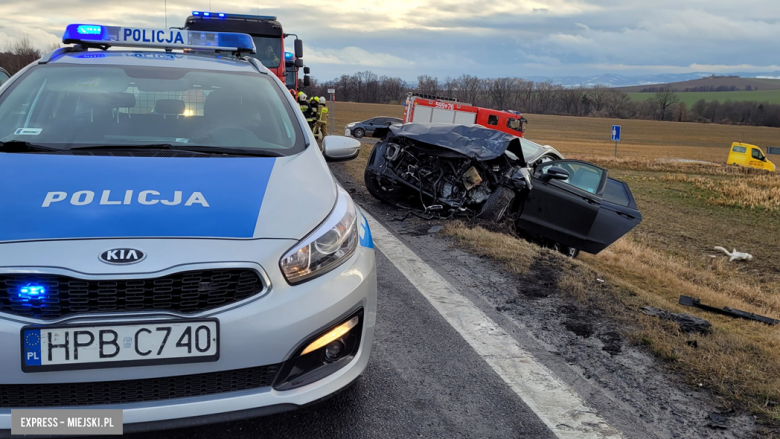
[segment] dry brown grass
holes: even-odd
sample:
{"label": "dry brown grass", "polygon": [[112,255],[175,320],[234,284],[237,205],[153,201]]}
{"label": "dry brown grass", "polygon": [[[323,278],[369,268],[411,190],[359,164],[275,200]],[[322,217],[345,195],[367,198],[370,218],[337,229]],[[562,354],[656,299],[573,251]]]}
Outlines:
{"label": "dry brown grass", "polygon": [[714,179],[682,174],[668,174],[659,178],[663,181],[671,181],[691,183],[696,187],[713,193],[707,200],[710,204],[725,206],[737,207],[754,209],[758,208],[776,212],[780,210],[780,177],[776,175],[760,175],[741,178],[737,179],[733,178],[713,180]]}
{"label": "dry brown grass", "polygon": [[491,232],[479,227],[470,228],[460,221],[453,221],[445,224],[444,233],[455,238],[461,247],[474,253],[488,257],[501,263],[504,269],[509,272],[518,275],[527,273],[532,262],[538,255],[540,248],[525,241],[512,238],[502,233]]}
{"label": "dry brown grass", "polygon": [[[724,258],[691,260],[666,254],[646,244],[625,237],[598,255],[583,255],[582,261],[597,271],[608,274],[608,280],[623,286],[632,293],[619,298],[632,308],[619,318],[638,321],[640,325],[633,338],[649,345],[656,354],[668,360],[693,383],[712,388],[733,402],[764,414],[773,419],[780,420],[780,410],[767,402],[780,401],[780,327],[742,320],[737,320],[678,305],[679,295],[686,295],[699,298],[704,303],[719,307],[725,306],[765,315],[780,316],[780,286],[755,283],[740,275],[738,264],[726,263]],[[713,333],[706,336],[693,336],[681,333],[676,328],[635,312],[638,307],[647,305],[706,318],[713,323]],[[697,339],[699,348],[694,349],[687,345],[687,341]]]}
{"label": "dry brown grass", "polygon": [[[555,146],[568,157],[586,159],[610,170],[610,174],[629,182],[645,219],[639,227],[598,255],[584,255],[573,261],[513,237],[460,222],[447,223],[445,230],[463,249],[496,260],[508,273],[526,275],[534,258],[552,258],[560,269],[558,289],[585,303],[602,307],[617,320],[625,323],[630,339],[644,345],[693,383],[718,392],[733,404],[748,408],[780,423],[780,409],[769,401],[780,401],[780,328],[727,317],[677,305],[681,293],[718,307],[727,306],[780,319],[780,264],[777,251],[780,243],[777,200],[780,176],[763,171],[743,168],[671,162],[657,159],[678,158],[724,162],[731,141],[741,140],[760,145],[773,144],[780,131],[772,128],[727,126],[529,115],[528,138]],[[693,314],[713,322],[713,332],[707,336],[682,334],[674,324],[641,314],[638,309],[644,305]],[[337,108],[337,118],[342,124],[380,115],[401,116],[404,107],[341,103]],[[752,263],[727,263],[725,256],[709,257],[714,245],[734,246],[757,257]],[[360,182],[371,146],[365,144],[360,158],[343,166]],[[612,157],[614,145],[608,141],[611,124],[622,124],[625,141],[620,143],[618,160]],[[612,288],[595,288],[592,284],[596,272]],[[689,340],[698,340],[697,349],[687,346]]]}

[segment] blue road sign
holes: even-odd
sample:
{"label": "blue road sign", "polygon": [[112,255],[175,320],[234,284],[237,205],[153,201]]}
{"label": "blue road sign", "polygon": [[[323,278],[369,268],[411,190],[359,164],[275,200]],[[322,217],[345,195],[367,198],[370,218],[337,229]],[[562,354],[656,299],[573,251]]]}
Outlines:
{"label": "blue road sign", "polygon": [[614,141],[620,141],[621,133],[621,126],[617,125],[613,125],[612,128],[612,135],[611,140]]}

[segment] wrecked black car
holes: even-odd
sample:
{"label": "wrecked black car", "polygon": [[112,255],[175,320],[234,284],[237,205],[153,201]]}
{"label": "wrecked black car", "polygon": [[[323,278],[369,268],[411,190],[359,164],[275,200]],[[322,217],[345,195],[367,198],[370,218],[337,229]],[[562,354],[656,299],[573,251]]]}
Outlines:
{"label": "wrecked black car", "polygon": [[565,159],[554,148],[477,125],[411,123],[391,126],[389,135],[373,147],[364,175],[366,188],[374,197],[394,205],[421,211],[420,216],[428,218],[476,217],[498,222],[506,218],[514,219],[517,231],[524,235],[547,244],[573,258],[581,251],[596,254],[638,225],[642,218],[627,183],[608,177],[607,170],[583,161]]}

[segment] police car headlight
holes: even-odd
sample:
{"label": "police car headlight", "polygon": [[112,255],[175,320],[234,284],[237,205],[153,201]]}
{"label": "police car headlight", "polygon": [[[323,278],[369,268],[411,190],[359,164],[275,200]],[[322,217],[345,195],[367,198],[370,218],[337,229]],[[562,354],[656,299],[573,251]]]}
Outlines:
{"label": "police car headlight", "polygon": [[284,255],[280,262],[280,267],[289,284],[296,284],[328,272],[347,260],[354,252],[358,244],[357,215],[355,204],[349,195],[342,188],[338,186],[338,198],[334,209],[324,223],[320,226],[307,237]]}

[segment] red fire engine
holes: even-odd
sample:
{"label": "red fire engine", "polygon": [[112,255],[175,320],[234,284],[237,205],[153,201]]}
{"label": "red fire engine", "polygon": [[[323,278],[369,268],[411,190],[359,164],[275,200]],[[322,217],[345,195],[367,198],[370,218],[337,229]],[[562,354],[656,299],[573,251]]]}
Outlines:
{"label": "red fire engine", "polygon": [[[275,16],[268,16],[233,14],[215,12],[193,11],[191,16],[187,18],[184,29],[205,31],[246,33],[251,36],[256,46],[257,54],[251,56],[256,58],[267,68],[281,79],[286,84],[287,88],[296,90],[301,86],[309,86],[310,80],[308,75],[310,71],[309,67],[304,67],[303,57],[303,42],[294,34],[284,33],[281,25]],[[294,53],[285,52],[284,39],[289,36],[294,36]],[[298,68],[304,68],[305,75],[301,84],[298,80]]]}
{"label": "red fire engine", "polygon": [[478,107],[463,103],[458,100],[436,96],[416,93],[409,93],[405,103],[403,123],[418,122],[432,122],[462,124],[476,124],[511,134],[518,137],[523,137],[524,125],[527,121],[519,112],[501,111]]}

